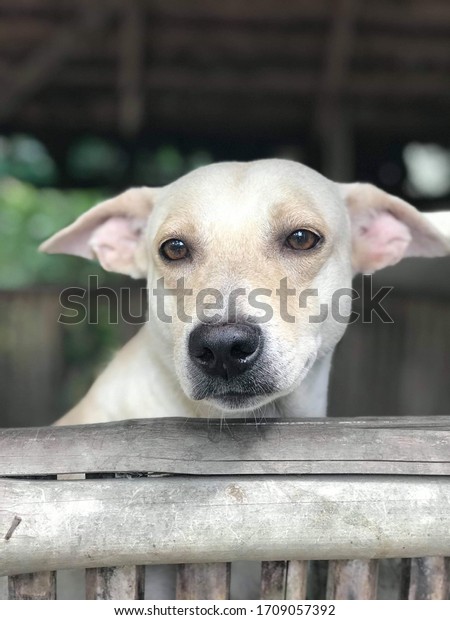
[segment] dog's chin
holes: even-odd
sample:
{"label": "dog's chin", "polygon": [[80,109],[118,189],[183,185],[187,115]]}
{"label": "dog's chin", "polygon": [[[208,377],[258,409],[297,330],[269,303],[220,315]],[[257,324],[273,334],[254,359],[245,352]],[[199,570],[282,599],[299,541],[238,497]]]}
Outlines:
{"label": "dog's chin", "polygon": [[210,390],[202,392],[197,392],[190,397],[194,400],[201,400],[215,408],[227,413],[231,413],[235,414],[251,412],[257,410],[275,400],[279,395],[278,390],[274,389],[268,389],[259,393],[249,392],[238,390],[228,390],[221,389],[217,390]]}
{"label": "dog's chin", "polygon": [[248,395],[244,393],[234,392],[231,392],[218,395],[213,395],[206,399],[208,401],[216,407],[226,412],[238,413],[242,412],[243,413],[251,412],[264,406],[273,400],[276,396],[275,394],[253,395]]}

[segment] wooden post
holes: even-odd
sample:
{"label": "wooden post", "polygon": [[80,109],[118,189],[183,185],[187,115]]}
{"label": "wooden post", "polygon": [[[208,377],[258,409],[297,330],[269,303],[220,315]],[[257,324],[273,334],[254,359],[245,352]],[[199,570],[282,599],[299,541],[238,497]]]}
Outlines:
{"label": "wooden post", "polygon": [[261,600],[282,600],[286,599],[299,600],[306,600],[308,569],[308,561],[282,561],[262,562],[261,577]]}
{"label": "wooden post", "polygon": [[411,559],[410,576],[408,595],[408,600],[447,600],[450,593],[449,589],[450,579],[448,561],[445,557],[431,557],[415,558]]}
{"label": "wooden post", "polygon": [[8,577],[8,594],[10,600],[56,600],[56,572],[52,571],[46,571],[44,572],[30,573],[13,576]]}
{"label": "wooden post", "polygon": [[230,563],[200,563],[198,564],[182,564],[178,566],[176,586],[176,600],[228,600],[230,597],[230,585],[231,567]]}
{"label": "wooden post", "polygon": [[294,560],[289,562],[288,561],[286,581],[286,594],[285,598],[291,600],[306,600],[307,592],[307,586],[309,566],[309,561],[298,561]]}
{"label": "wooden post", "polygon": [[378,562],[375,560],[341,560],[339,561],[329,561],[329,567],[327,589],[327,600],[372,600],[376,599],[377,590]]}
{"label": "wooden post", "polygon": [[141,600],[144,598],[145,570],[145,566],[122,566],[118,567],[86,569],[86,600]]}
{"label": "wooden post", "polygon": [[286,561],[263,561],[261,568],[261,600],[281,600],[285,599],[286,593],[286,585],[287,563]]}

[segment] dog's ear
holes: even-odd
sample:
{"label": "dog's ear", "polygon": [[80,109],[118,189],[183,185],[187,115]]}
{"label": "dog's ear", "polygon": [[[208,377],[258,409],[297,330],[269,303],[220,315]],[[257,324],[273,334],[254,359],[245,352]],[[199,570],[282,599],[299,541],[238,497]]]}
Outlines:
{"label": "dog's ear", "polygon": [[349,209],[352,229],[352,262],[355,273],[370,273],[398,262],[403,258],[412,256],[437,257],[450,254],[450,212],[443,212],[423,214],[406,202],[370,184],[354,183],[350,184],[339,184],[339,191]]}
{"label": "dog's ear", "polygon": [[82,215],[72,224],[57,233],[41,245],[39,249],[47,253],[60,253],[74,255],[92,259],[97,259],[105,270],[121,273],[137,278],[146,276],[147,267],[147,254],[143,238],[143,234],[156,197],[157,190],[145,187],[130,189],[114,198],[105,201],[92,208]]}

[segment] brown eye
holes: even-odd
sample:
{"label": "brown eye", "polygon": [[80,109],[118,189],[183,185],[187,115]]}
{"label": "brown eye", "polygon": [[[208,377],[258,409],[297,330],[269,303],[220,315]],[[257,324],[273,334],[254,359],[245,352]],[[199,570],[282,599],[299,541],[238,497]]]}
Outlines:
{"label": "brown eye", "polygon": [[160,248],[160,253],[163,258],[167,260],[174,261],[186,258],[189,254],[188,247],[182,240],[178,239],[169,239],[162,244]]}
{"label": "brown eye", "polygon": [[297,250],[305,251],[314,248],[321,239],[319,235],[307,229],[300,229],[287,236],[286,243],[290,249]]}

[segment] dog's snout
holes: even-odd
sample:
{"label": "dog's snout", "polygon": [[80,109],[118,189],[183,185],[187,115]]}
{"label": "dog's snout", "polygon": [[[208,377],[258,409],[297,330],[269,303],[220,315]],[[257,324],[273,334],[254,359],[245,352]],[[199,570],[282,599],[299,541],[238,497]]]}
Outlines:
{"label": "dog's snout", "polygon": [[259,354],[262,342],[261,331],[258,325],[234,324],[211,325],[203,324],[195,328],[190,335],[189,342],[189,355],[196,365],[208,374],[228,380],[248,370],[255,362]]}

